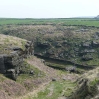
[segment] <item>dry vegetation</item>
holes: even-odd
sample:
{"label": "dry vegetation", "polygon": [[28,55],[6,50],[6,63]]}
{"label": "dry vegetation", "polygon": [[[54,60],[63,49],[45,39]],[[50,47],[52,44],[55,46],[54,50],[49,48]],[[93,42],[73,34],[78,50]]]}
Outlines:
{"label": "dry vegetation", "polygon": [[18,96],[21,95],[23,95],[26,91],[26,89],[21,85],[16,82],[9,79],[5,77],[1,74],[0,75],[0,99],[13,99]]}
{"label": "dry vegetation", "polygon": [[15,47],[19,47],[23,49],[24,49],[24,45],[25,45],[27,40],[26,40],[16,37],[6,35],[0,34],[0,52],[1,54],[8,53],[9,53],[12,48]]}

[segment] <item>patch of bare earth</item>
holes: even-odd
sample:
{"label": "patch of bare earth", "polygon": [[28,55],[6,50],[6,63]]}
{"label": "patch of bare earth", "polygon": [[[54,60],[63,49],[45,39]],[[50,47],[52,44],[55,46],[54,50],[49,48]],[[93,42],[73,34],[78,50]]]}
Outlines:
{"label": "patch of bare earth", "polygon": [[23,87],[19,84],[14,81],[11,80],[6,78],[7,77],[3,77],[0,73],[0,99],[14,99],[15,96],[17,96],[25,94],[26,92],[25,88]]}
{"label": "patch of bare earth", "polygon": [[35,57],[31,58],[29,61],[28,59],[28,63],[32,65],[42,71],[46,74],[46,77],[44,77],[48,80],[52,80],[54,78],[57,80],[63,79],[63,78],[67,80],[74,80],[75,78],[74,74],[65,74],[59,75],[58,70],[52,68],[47,66],[43,63],[41,59]]}

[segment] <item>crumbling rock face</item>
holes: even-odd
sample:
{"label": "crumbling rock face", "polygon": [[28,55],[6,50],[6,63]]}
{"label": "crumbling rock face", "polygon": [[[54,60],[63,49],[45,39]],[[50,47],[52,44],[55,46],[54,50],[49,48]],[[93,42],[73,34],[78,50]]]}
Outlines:
{"label": "crumbling rock face", "polygon": [[25,45],[25,52],[24,50],[25,53],[23,54],[29,55],[33,55],[34,53],[34,46],[32,41],[28,41]]}
{"label": "crumbling rock face", "polygon": [[12,78],[12,79],[16,80],[17,77],[19,73],[20,69],[20,68],[22,65],[23,61],[23,57],[18,55],[18,53],[16,52],[12,52],[14,53],[10,53],[10,55],[4,54],[6,55],[0,55],[0,63],[3,63],[1,64],[0,65],[0,72],[4,74],[8,77]]}
{"label": "crumbling rock face", "polygon": [[93,58],[91,54],[87,55],[89,54],[85,55],[83,55],[82,60],[86,61],[94,59]]}
{"label": "crumbling rock face", "polygon": [[91,46],[91,42],[84,42],[82,45],[82,47],[89,48]]}
{"label": "crumbling rock face", "polygon": [[99,47],[99,41],[92,41],[93,48],[94,47]]}
{"label": "crumbling rock face", "polygon": [[98,89],[96,84],[91,85],[91,82],[89,81],[87,80],[89,79],[83,78],[80,79],[79,78],[77,82],[78,84],[75,91],[74,90],[74,94],[73,92],[72,95],[66,99],[90,99],[96,95],[98,94]]}
{"label": "crumbling rock face", "polygon": [[4,60],[3,55],[0,55],[0,73],[4,73],[5,72],[4,68],[5,70]]}
{"label": "crumbling rock face", "polygon": [[97,69],[89,70],[91,71],[87,72],[84,74],[74,82],[78,83],[77,84],[77,85],[74,91],[70,97],[66,98],[67,99],[99,99],[99,67],[95,68]]}
{"label": "crumbling rock face", "polygon": [[[99,41],[89,40],[72,39],[66,38],[58,38],[54,40],[52,40],[52,41],[48,39],[44,39],[38,42],[39,41],[35,41],[35,45],[34,52],[35,55],[39,55],[44,57],[48,57],[49,58],[62,60],[66,61],[70,61],[77,64],[87,64],[88,66],[95,65],[99,64],[98,60],[97,62],[95,62],[99,57],[99,43],[98,43]],[[90,61],[92,62],[89,62]],[[97,64],[94,64],[95,63]]]}
{"label": "crumbling rock face", "polygon": [[31,42],[27,42],[26,47],[25,45],[25,50],[20,49],[22,48],[16,47],[12,48],[12,51],[8,54],[1,54],[0,57],[0,73],[2,73],[8,77],[9,77],[14,80],[16,80],[18,75],[19,75],[23,65],[23,59],[29,55],[33,55],[33,43]]}

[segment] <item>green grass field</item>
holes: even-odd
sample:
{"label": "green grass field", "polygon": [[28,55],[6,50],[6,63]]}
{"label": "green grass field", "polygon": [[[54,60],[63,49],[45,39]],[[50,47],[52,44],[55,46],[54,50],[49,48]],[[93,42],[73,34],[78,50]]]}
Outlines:
{"label": "green grass field", "polygon": [[90,26],[99,27],[99,20],[94,19],[90,18],[89,19],[85,18],[86,19],[78,18],[70,18],[64,19],[66,18],[60,19],[62,18],[56,19],[52,18],[54,19],[31,19],[25,18],[27,19],[23,19],[19,18],[21,19],[7,18],[0,18],[0,25],[4,25],[15,24],[35,24],[33,25],[40,24],[38,25],[43,24],[43,25],[46,24],[44,25],[49,24],[53,24],[54,26],[54,24],[69,25],[79,25]]}

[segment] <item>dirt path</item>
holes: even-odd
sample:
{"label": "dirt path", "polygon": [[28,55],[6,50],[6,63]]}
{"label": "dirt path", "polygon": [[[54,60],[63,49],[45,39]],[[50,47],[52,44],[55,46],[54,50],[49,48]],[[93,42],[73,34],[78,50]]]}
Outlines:
{"label": "dirt path", "polygon": [[25,96],[22,96],[15,99],[26,99],[28,97],[32,96],[32,97],[36,96],[39,91],[40,93],[40,91],[45,89],[45,88],[52,80],[53,79],[59,80],[65,78],[63,79],[72,80],[74,79],[74,76],[72,74],[64,75],[59,75],[58,70],[56,70],[47,66],[45,66],[42,60],[35,57],[30,58],[32,59],[27,60],[27,62],[37,68],[45,73],[47,75],[43,78],[38,79],[41,80],[42,83],[35,89],[33,90],[35,91],[27,93]]}
{"label": "dirt path", "polygon": [[46,74],[46,77],[51,78],[49,79],[56,77],[54,78],[58,77],[58,74],[56,70],[47,66],[45,66],[42,60],[35,57],[33,57],[33,58],[27,61],[27,62],[37,68],[42,71]]}
{"label": "dirt path", "polygon": [[38,58],[34,57],[33,58],[27,61],[27,62],[37,68],[42,71],[46,74],[46,78],[52,80],[54,78],[58,80],[62,79],[71,80],[75,79],[75,78],[74,74],[64,74],[60,75],[58,71],[60,71],[55,69],[54,69],[45,65],[44,64],[42,60]]}
{"label": "dirt path", "polygon": [[43,78],[37,79],[40,80],[42,83],[36,88],[35,88],[33,92],[30,92],[23,96],[16,98],[17,99],[24,99],[31,96],[33,97],[37,95],[38,91],[39,93],[40,91],[45,89],[46,85],[48,85],[52,80],[52,78],[57,78],[55,77],[59,78],[58,77],[57,71],[47,66],[45,66],[41,59],[39,59],[35,57],[34,57],[29,60],[27,62],[37,68],[42,71],[47,75]]}

